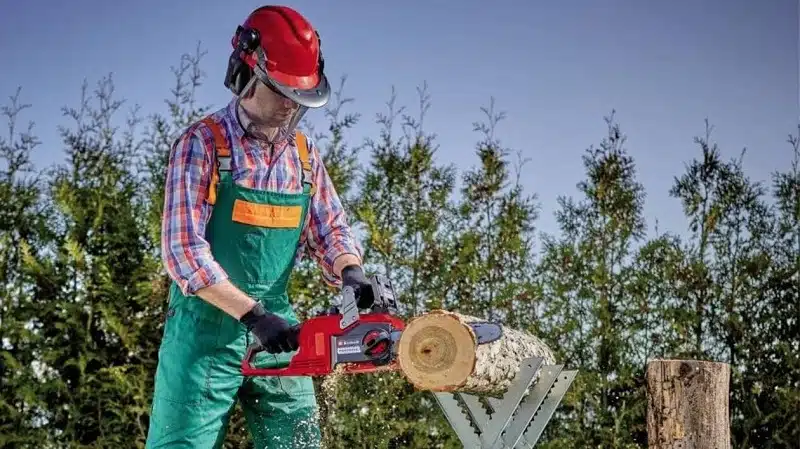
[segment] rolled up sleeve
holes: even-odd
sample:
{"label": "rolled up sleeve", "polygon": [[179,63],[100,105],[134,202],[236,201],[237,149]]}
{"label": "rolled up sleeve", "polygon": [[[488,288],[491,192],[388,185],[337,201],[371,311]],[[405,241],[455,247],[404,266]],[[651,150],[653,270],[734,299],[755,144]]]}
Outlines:
{"label": "rolled up sleeve", "polygon": [[191,295],[200,289],[217,283],[229,277],[213,257],[208,242],[205,238],[205,230],[211,207],[206,200],[211,177],[211,155],[205,148],[214,148],[210,145],[204,145],[204,140],[196,132],[187,132],[172,147],[166,175],[164,208],[162,218],[162,260],[168,274],[176,283],[184,295]]}
{"label": "rolled up sleeve", "polygon": [[305,234],[307,252],[321,267],[324,281],[329,285],[337,287],[341,285],[341,279],[333,273],[334,261],[340,256],[346,254],[355,255],[361,262],[362,256],[362,248],[354,236],[348,221],[348,217],[317,148],[312,139],[308,139],[310,157],[313,165],[313,174],[316,191],[310,202],[308,224]]}

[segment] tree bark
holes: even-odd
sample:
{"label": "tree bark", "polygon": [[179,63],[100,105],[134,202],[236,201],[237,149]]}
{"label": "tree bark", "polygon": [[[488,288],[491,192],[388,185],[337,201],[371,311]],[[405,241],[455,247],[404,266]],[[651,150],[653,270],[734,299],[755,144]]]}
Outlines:
{"label": "tree bark", "polygon": [[503,327],[501,339],[478,346],[475,334],[468,323],[483,320],[470,316],[442,310],[436,310],[408,321],[399,341],[398,358],[399,368],[412,385],[421,390],[440,392],[458,392],[500,398],[507,390],[516,375],[523,360],[530,357],[543,357],[543,366],[555,363],[553,352],[542,340],[525,332]]}
{"label": "tree bark", "polygon": [[646,377],[648,401],[647,414],[648,449],[730,449],[729,400],[729,383],[730,369],[728,364],[714,362],[690,360],[653,360],[648,363]]}

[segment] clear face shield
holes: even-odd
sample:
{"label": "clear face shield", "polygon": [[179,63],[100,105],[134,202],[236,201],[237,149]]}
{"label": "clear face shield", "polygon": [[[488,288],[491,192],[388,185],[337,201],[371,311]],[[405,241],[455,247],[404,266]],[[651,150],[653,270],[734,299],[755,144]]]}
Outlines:
{"label": "clear face shield", "polygon": [[[224,84],[240,98],[249,92],[259,80],[274,92],[294,102],[298,107],[288,123],[288,130],[292,133],[309,108],[320,108],[327,104],[330,96],[330,86],[324,72],[324,61],[320,53],[318,73],[319,83],[315,86],[307,89],[297,88],[284,84],[271,77],[264,68],[269,66],[266,55],[260,44],[260,37],[256,29],[245,29],[240,26],[237,30],[238,39],[235,48],[230,57]],[[251,68],[243,59],[247,55],[255,56],[255,67]]]}

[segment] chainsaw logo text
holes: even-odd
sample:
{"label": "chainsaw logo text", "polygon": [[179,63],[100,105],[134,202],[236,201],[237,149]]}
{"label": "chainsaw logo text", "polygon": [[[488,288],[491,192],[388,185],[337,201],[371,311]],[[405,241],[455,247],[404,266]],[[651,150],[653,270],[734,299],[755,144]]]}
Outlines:
{"label": "chainsaw logo text", "polygon": [[337,341],[337,354],[355,354],[361,352],[361,343],[360,339],[345,339]]}

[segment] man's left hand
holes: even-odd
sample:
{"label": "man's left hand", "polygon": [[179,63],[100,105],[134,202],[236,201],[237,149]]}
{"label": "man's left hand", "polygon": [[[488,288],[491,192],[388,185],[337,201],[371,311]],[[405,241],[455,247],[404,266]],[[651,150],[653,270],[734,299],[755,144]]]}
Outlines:
{"label": "man's left hand", "polygon": [[357,304],[360,309],[366,309],[372,306],[374,302],[374,295],[370,281],[367,279],[361,266],[357,265],[348,265],[342,269],[341,275],[343,287],[351,286],[353,289]]}

